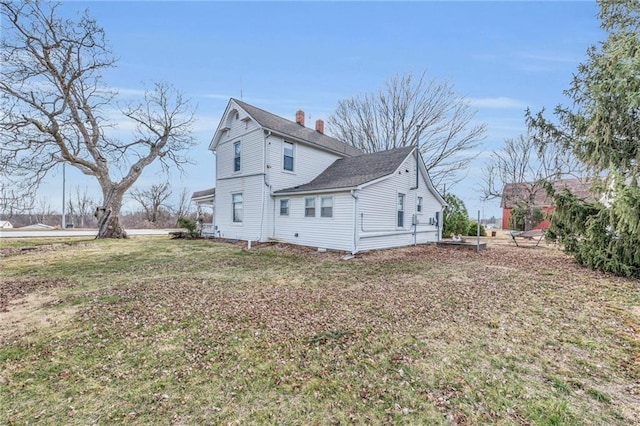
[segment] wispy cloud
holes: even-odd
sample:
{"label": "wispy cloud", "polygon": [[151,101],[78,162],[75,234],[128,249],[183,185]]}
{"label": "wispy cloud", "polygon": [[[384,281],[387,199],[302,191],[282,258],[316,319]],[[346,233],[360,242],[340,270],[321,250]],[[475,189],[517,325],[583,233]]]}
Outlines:
{"label": "wispy cloud", "polygon": [[581,58],[574,53],[556,52],[547,52],[543,53],[529,52],[519,52],[514,55],[513,58],[516,62],[515,64],[516,68],[522,71],[533,73],[548,72],[553,72],[562,68],[574,66],[580,62]]}
{"label": "wispy cloud", "polygon": [[523,109],[527,107],[527,103],[512,98],[506,97],[497,97],[493,98],[467,98],[469,105],[478,108],[507,109]]}
{"label": "wispy cloud", "polygon": [[568,54],[560,52],[552,53],[545,53],[543,54],[523,52],[516,55],[518,57],[522,59],[535,61],[539,62],[556,63],[565,63],[572,64],[578,62],[581,58],[576,56],[572,54]]}

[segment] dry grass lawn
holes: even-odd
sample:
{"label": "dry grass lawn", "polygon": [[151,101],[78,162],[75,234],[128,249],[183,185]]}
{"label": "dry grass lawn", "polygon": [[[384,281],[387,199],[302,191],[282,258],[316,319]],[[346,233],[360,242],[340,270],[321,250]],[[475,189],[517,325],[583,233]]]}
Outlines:
{"label": "dry grass lawn", "polygon": [[627,425],[640,419],[640,283],[583,269],[553,247],[518,249],[508,244],[492,244],[484,252],[425,246],[366,253],[344,262],[338,253],[267,244],[250,250],[237,245],[216,242],[142,238],[123,241],[94,241],[20,253],[12,243],[9,255],[0,261],[0,424],[346,424],[548,424]]}

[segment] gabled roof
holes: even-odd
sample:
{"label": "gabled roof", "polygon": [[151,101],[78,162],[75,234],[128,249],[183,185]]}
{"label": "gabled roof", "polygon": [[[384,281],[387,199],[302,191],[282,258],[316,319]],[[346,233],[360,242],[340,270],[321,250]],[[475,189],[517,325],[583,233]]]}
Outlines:
{"label": "gabled roof", "polygon": [[[531,183],[509,183],[504,185],[501,202],[501,208],[514,208],[520,203],[525,201],[525,198],[528,198],[533,187]],[[586,199],[590,199],[592,196],[590,192],[591,185],[583,179],[565,179],[553,183],[552,185],[555,191],[559,192],[566,189],[579,198]],[[534,189],[534,207],[542,208],[543,207],[549,207],[553,205],[553,198],[548,196],[545,188],[540,185]]]}
{"label": "gabled roof", "polygon": [[310,128],[302,126],[293,121],[288,120],[234,98],[230,99],[244,110],[262,127],[275,133],[293,138],[297,141],[305,142],[322,147],[331,151],[342,154],[349,157],[362,154],[362,151],[358,149]]}
{"label": "gabled roof", "polygon": [[340,159],[333,163],[318,176],[309,183],[277,191],[274,194],[282,194],[353,188],[389,175],[395,172],[414,149],[413,145],[384,151]]}

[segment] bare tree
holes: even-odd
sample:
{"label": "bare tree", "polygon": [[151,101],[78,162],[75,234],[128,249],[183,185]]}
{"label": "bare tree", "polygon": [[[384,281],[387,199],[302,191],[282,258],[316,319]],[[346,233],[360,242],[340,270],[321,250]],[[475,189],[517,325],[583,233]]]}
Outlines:
{"label": "bare tree", "polygon": [[175,214],[176,220],[176,226],[178,226],[178,222],[180,218],[188,216],[191,211],[191,202],[190,193],[187,188],[183,188],[181,192],[176,205],[173,210]]}
{"label": "bare tree", "polygon": [[102,191],[102,202],[95,212],[99,228],[98,237],[127,237],[119,218],[124,194],[136,181],[146,166],[158,160],[166,171],[172,165],[181,171],[187,160],[182,154],[194,143],[190,131],[194,113],[187,100],[167,83],[156,84],[138,104],[129,103],[121,109],[122,113],[136,124],[137,129],[129,142],[121,142],[104,132],[112,125],[107,119],[109,109],[114,107],[117,93],[103,85],[101,73],[114,66],[116,61],[106,41],[103,29],[86,13],[75,21],[59,17],[56,13],[57,6],[37,1],[18,2],[0,1],[3,26],[0,78],[0,93],[4,107],[0,113],[1,142],[0,147],[0,170],[17,190],[28,192],[39,186],[45,176],[59,164],[66,163],[97,179]]}
{"label": "bare tree", "polygon": [[474,155],[471,151],[485,138],[486,124],[472,124],[476,111],[471,109],[468,101],[454,92],[452,84],[446,81],[427,80],[425,71],[417,78],[410,74],[396,76],[386,81],[384,87],[373,93],[362,94],[358,96],[340,101],[334,114],[328,118],[329,131],[339,139],[366,152],[375,152],[415,144],[419,146],[431,178],[436,186],[459,181],[464,177],[466,167]]}
{"label": "bare tree", "polygon": [[142,206],[145,212],[146,220],[152,223],[156,223],[159,220],[162,207],[165,207],[168,211],[168,206],[165,206],[165,201],[172,195],[172,191],[169,182],[166,182],[162,184],[154,184],[147,190],[134,189],[130,191],[130,196]]}
{"label": "bare tree", "polygon": [[56,213],[47,199],[43,197],[39,197],[33,204],[29,209],[30,222],[33,224],[49,224],[53,217]]}
{"label": "bare tree", "polygon": [[493,152],[490,159],[483,169],[484,179],[482,190],[484,200],[499,198],[503,197],[503,203],[515,206],[524,212],[525,230],[531,229],[536,201],[536,196],[547,193],[547,186],[569,176],[580,176],[583,169],[580,163],[570,151],[561,149],[557,144],[547,144],[528,136],[521,135],[515,139],[507,139],[501,149]]}
{"label": "bare tree", "polygon": [[74,218],[75,224],[83,228],[86,226],[87,220],[91,217],[97,203],[88,194],[86,186],[82,192],[79,186],[75,186],[74,194],[69,196],[69,199],[67,203],[67,207],[69,212],[72,216]]}
{"label": "bare tree", "polygon": [[10,219],[17,215],[28,211],[33,208],[35,201],[35,196],[31,193],[18,193],[15,189],[9,188],[9,185],[5,184],[4,179],[0,183],[0,218],[5,219]]}

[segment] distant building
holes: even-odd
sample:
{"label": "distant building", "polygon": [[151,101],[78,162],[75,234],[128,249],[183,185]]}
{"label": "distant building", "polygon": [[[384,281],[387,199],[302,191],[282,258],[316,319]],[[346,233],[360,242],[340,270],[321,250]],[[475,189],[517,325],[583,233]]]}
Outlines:
{"label": "distant building", "polygon": [[29,225],[21,228],[19,229],[26,229],[43,230],[47,230],[56,229],[52,226],[46,225],[47,224],[38,223],[36,224]]}
{"label": "distant building", "polygon": [[13,228],[13,225],[8,221],[4,220],[0,220],[0,229],[9,229]]}
{"label": "distant building", "polygon": [[[503,209],[502,222],[502,229],[512,229],[511,213],[514,208],[522,208],[527,205],[527,201],[529,197],[533,197],[533,208],[541,210],[545,215],[545,219],[532,229],[546,229],[550,227],[550,222],[546,217],[554,210],[553,198],[548,196],[545,188],[541,187],[532,190],[532,183],[509,183],[504,186],[501,202],[501,208]],[[591,198],[591,184],[581,179],[565,179],[553,183],[553,188],[557,192],[567,189],[573,194],[579,198]]]}

